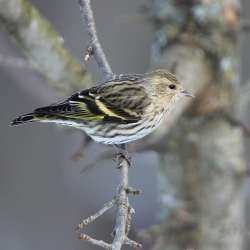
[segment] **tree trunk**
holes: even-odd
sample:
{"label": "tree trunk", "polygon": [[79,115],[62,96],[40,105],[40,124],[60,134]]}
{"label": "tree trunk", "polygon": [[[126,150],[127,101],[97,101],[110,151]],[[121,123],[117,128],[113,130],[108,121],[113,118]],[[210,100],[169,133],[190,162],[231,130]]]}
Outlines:
{"label": "tree trunk", "polygon": [[[159,217],[162,223],[153,227],[143,235],[151,240],[153,250],[183,250],[187,249],[206,250],[231,250],[242,249],[243,237],[243,211],[242,186],[246,170],[246,165],[244,157],[243,134],[241,127],[232,122],[237,113],[239,97],[238,64],[238,42],[237,38],[240,24],[239,15],[239,3],[235,1],[181,1],[155,0],[149,9],[151,17],[156,29],[156,40],[153,45],[152,62],[152,67],[163,67],[175,72],[187,89],[195,92],[196,97],[193,104],[183,103],[178,110],[173,111],[173,118],[160,130],[161,137],[158,141],[162,147],[159,151],[160,166],[158,171],[159,179],[161,210]],[[170,132],[166,134],[167,128],[171,128]],[[182,112],[186,107],[186,113]]]}

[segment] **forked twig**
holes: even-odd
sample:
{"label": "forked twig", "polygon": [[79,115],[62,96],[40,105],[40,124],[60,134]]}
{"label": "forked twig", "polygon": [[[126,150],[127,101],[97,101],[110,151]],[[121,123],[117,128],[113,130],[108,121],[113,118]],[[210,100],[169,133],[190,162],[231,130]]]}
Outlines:
{"label": "forked twig", "polygon": [[81,230],[82,229],[86,226],[93,222],[94,221],[101,216],[115,205],[115,201],[117,200],[113,199],[111,201],[103,205],[105,206],[102,208],[93,215],[89,216],[88,218],[84,219],[79,223],[77,227],[77,231]]}
{"label": "forked twig", "polygon": [[[130,161],[128,156],[123,152],[126,152],[126,146],[125,144],[119,147],[119,152],[117,155],[117,164],[120,171],[120,182],[114,199],[106,204],[105,204],[103,208],[93,215],[81,221],[77,228],[78,231],[83,229],[87,225],[94,221],[101,216],[115,205],[117,206],[116,219],[115,227],[113,233],[114,238],[111,244],[105,242],[101,240],[97,240],[83,233],[81,233],[79,238],[83,240],[87,241],[92,244],[99,246],[105,249],[117,250],[121,249],[122,245],[129,245],[135,248],[140,248],[141,244],[129,239],[128,234],[130,230],[131,224],[132,214],[134,213],[134,209],[130,205],[128,199],[129,190],[135,190],[128,187],[128,169],[130,165]],[[89,60],[92,55],[94,57],[103,76],[104,80],[108,80],[113,79],[114,75],[104,53],[101,45],[97,36],[96,27],[90,3],[90,0],[78,0],[83,18],[87,26],[88,33],[90,37],[90,44],[86,51],[85,57],[85,61]]]}
{"label": "forked twig", "polygon": [[102,47],[100,43],[97,35],[95,22],[92,9],[91,10],[90,0],[78,0],[79,2],[80,8],[83,18],[84,22],[87,26],[87,30],[90,38],[90,44],[87,49],[86,51],[85,60],[89,60],[89,56],[93,55],[97,63],[99,68],[104,76],[105,80],[112,78],[114,74],[113,73],[106,57],[103,51]]}

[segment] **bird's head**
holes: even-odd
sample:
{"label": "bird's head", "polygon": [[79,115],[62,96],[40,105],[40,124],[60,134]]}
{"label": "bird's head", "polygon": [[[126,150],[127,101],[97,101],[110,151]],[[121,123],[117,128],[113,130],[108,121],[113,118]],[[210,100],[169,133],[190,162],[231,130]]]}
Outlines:
{"label": "bird's head", "polygon": [[153,98],[157,98],[161,102],[167,103],[172,103],[179,99],[181,97],[186,96],[190,97],[194,97],[191,93],[185,90],[181,84],[174,75],[165,70],[157,70],[146,74],[147,82],[151,85],[150,90],[150,94]]}

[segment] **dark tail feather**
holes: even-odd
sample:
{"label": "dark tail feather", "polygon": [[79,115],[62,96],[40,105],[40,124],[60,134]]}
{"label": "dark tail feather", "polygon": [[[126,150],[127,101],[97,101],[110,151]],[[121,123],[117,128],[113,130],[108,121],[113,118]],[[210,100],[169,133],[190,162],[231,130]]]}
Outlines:
{"label": "dark tail feather", "polygon": [[13,126],[25,123],[34,121],[37,117],[35,113],[31,113],[23,115],[22,115],[18,117],[11,122],[11,126]]}
{"label": "dark tail feather", "polygon": [[63,113],[70,108],[71,108],[69,104],[65,102],[58,105],[54,105],[38,108],[33,111],[33,113],[26,114],[18,117],[12,121],[11,126],[13,126],[17,125],[34,121],[49,120],[50,120],[50,118],[56,119],[58,114]]}

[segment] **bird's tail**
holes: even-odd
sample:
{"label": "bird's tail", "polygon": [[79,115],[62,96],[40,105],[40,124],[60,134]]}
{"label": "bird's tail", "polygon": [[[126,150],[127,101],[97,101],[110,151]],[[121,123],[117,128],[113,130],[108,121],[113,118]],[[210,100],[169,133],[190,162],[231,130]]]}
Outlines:
{"label": "bird's tail", "polygon": [[79,113],[78,109],[73,106],[69,103],[70,102],[65,101],[64,102],[57,104],[52,105],[38,108],[36,109],[31,113],[26,114],[18,117],[11,122],[12,127],[13,126],[30,122],[38,121],[41,122],[50,122],[67,125],[72,125],[67,121],[77,118],[78,120],[79,116],[74,116],[74,112],[78,112]]}
{"label": "bird's tail", "polygon": [[11,126],[19,125],[22,124],[35,121],[38,121],[42,119],[42,115],[39,115],[34,112],[35,113],[31,113],[23,115],[22,115],[16,118],[11,122]]}
{"label": "bird's tail", "polygon": [[20,116],[16,118],[11,122],[11,126],[13,126],[30,122],[39,121],[46,121],[55,120],[59,117],[56,116],[58,108],[59,107],[63,106],[61,105],[57,106],[48,106],[39,108],[35,110],[31,113],[25,114]]}
{"label": "bird's tail", "polygon": [[14,126],[30,122],[39,121],[49,120],[48,119],[48,113],[47,115],[44,111],[44,115],[43,113],[37,113],[36,110],[32,113],[26,114],[25,115],[21,115],[16,118],[12,121],[10,125],[13,126]]}

